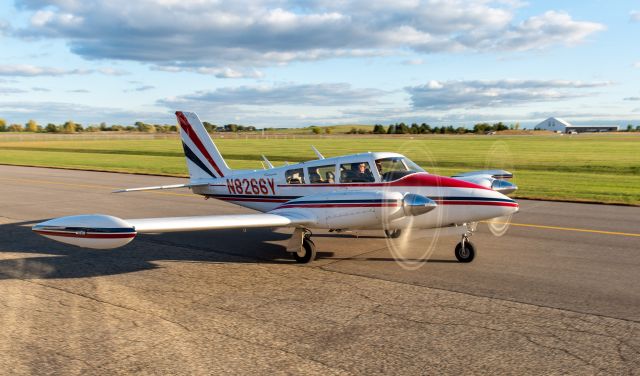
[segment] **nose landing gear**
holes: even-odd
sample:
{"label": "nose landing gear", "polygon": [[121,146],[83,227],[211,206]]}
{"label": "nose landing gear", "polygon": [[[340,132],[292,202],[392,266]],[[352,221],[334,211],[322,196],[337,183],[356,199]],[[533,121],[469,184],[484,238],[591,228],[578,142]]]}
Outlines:
{"label": "nose landing gear", "polygon": [[455,248],[455,255],[458,261],[464,263],[468,263],[474,260],[475,254],[475,249],[474,244],[470,242],[468,238],[472,235],[475,228],[475,224],[467,224],[467,230],[462,236],[460,243],[457,244]]}

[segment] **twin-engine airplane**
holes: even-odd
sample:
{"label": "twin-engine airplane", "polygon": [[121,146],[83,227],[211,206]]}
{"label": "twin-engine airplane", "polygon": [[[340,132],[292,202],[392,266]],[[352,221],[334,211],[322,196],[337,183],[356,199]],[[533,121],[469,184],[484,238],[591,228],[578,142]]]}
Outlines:
{"label": "twin-engine airplane", "polygon": [[229,202],[263,212],[258,214],[220,215],[132,219],[125,219],[99,214],[67,216],[39,223],[32,228],[36,233],[61,242],[87,248],[108,249],[124,246],[140,233],[153,233],[259,227],[269,228],[292,227],[294,231],[286,249],[298,263],[306,263],[315,259],[316,251],[309,229],[351,230],[366,229],[383,229],[388,237],[398,237],[403,229],[412,228],[429,229],[452,227],[460,229],[461,240],[455,248],[455,256],[461,262],[470,262],[474,258],[475,248],[468,238],[475,229],[474,222],[510,215],[518,211],[518,203],[504,195],[517,190],[516,186],[503,179],[512,177],[510,173],[500,170],[478,171],[451,177],[431,175],[403,155],[386,152],[364,153],[325,159],[314,147],[319,159],[301,163],[275,167],[264,157],[269,168],[262,170],[231,170],[195,113],[177,111],[176,113],[190,177],[189,184],[124,189],[116,192],[127,192],[188,187],[196,194]]}

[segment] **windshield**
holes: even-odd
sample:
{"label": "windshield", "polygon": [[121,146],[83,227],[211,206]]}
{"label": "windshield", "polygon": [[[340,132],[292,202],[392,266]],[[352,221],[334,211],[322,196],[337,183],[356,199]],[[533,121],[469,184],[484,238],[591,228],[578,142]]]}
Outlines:
{"label": "windshield", "polygon": [[376,160],[376,166],[380,174],[383,181],[392,181],[413,173],[420,172],[424,172],[426,171],[409,159],[405,157],[391,157],[389,158],[384,158]]}

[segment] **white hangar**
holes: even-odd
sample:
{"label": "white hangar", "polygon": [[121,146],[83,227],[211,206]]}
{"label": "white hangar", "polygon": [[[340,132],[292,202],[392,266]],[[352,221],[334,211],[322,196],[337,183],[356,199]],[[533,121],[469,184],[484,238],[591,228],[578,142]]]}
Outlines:
{"label": "white hangar", "polygon": [[551,117],[538,124],[533,128],[536,130],[547,130],[556,132],[567,133],[571,133],[575,132],[579,133],[588,132],[615,132],[619,130],[619,126],[581,126],[573,125],[567,121],[563,119],[554,117]]}

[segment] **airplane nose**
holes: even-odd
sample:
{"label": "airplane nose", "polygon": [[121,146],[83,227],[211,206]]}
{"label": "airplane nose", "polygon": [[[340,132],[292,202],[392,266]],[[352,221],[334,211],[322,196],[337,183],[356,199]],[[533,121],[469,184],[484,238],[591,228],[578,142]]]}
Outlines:
{"label": "airplane nose", "polygon": [[499,192],[503,194],[509,194],[517,190],[518,188],[516,185],[504,180],[501,180],[497,179],[492,182],[491,187],[493,190]]}

